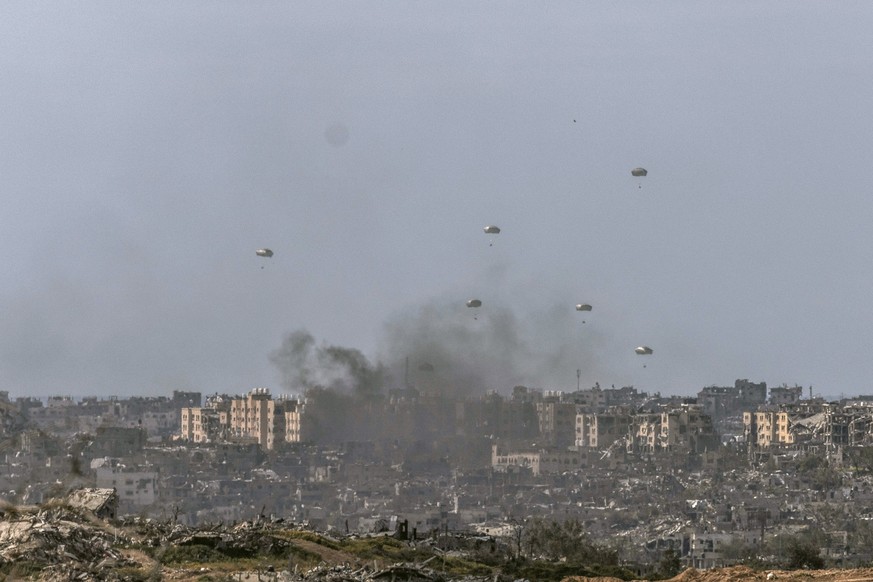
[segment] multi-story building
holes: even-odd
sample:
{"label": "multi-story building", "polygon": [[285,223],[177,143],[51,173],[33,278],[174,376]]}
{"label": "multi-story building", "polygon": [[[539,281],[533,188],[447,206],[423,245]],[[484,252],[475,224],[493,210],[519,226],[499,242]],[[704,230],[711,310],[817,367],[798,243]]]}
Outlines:
{"label": "multi-story building", "polygon": [[634,440],[633,445],[635,449],[645,452],[653,452],[658,449],[658,438],[660,431],[660,413],[647,413],[643,414],[636,414],[633,418],[631,431],[634,436]]}
{"label": "multi-story building", "polygon": [[823,441],[832,444],[847,444],[849,437],[849,419],[839,405],[827,406],[817,401],[801,401],[795,404],[776,407],[769,405],[760,407],[755,411],[747,411],[743,413],[743,432],[747,443],[752,447],[766,448],[778,445],[796,445],[818,441]]}
{"label": "multi-story building", "polygon": [[586,390],[579,390],[568,395],[568,400],[576,404],[583,410],[587,412],[594,412],[602,410],[606,405],[607,395],[597,383],[593,388]]}
{"label": "multi-story building", "polygon": [[801,400],[803,387],[797,386],[791,387],[783,386],[781,387],[775,387],[770,389],[770,404],[777,406],[786,405],[792,405],[797,403]]}
{"label": "multi-story building", "polygon": [[273,400],[269,390],[265,388],[255,388],[245,395],[232,397],[217,395],[207,398],[205,407],[186,407],[181,409],[181,425],[180,436],[182,440],[198,443],[223,442],[227,441],[256,443],[264,449],[272,449],[280,442],[301,442],[302,403],[295,399],[282,398]]}
{"label": "multi-story building", "polygon": [[[276,423],[275,404],[267,388],[254,388],[246,396],[236,397],[231,400],[230,421],[230,435],[233,440],[239,440],[252,439],[265,449],[272,449],[274,444]],[[284,415],[280,415],[282,419],[284,426]],[[280,434],[284,438],[284,429]]]}
{"label": "multi-story building", "polygon": [[302,404],[298,399],[279,399],[280,406],[284,419],[285,434],[284,435],[284,441],[290,443],[296,443],[301,441],[301,430]]}
{"label": "multi-story building", "polygon": [[743,416],[744,434],[749,445],[762,448],[766,448],[778,442],[777,427],[777,412],[772,410],[760,410],[752,412],[744,412]]}
{"label": "multi-story building", "polygon": [[644,452],[675,450],[687,450],[695,452],[702,452],[715,449],[718,444],[718,437],[714,430],[711,417],[703,413],[700,405],[684,403],[677,406],[669,406],[660,411],[637,414],[632,417],[630,433],[633,437],[633,445],[635,449]]}
{"label": "multi-story building", "polygon": [[538,422],[535,405],[532,401],[524,399],[508,399],[495,392],[491,392],[476,400],[463,403],[465,412],[463,425],[466,433],[472,435],[486,435],[490,437],[509,440],[534,438],[538,433]]}
{"label": "multi-story building", "polygon": [[576,405],[570,402],[562,402],[556,399],[547,401],[537,402],[536,407],[540,436],[544,445],[560,447],[574,446],[576,430]]}
{"label": "multi-story building", "polygon": [[780,410],[776,415],[776,442],[784,444],[793,444],[795,440],[792,428],[793,425],[791,416],[787,410]]}
{"label": "multi-story building", "polygon": [[227,423],[222,421],[222,417],[227,418],[227,413],[212,407],[187,407],[181,409],[181,440],[197,443],[208,443],[226,440],[227,434]]}
{"label": "multi-story building", "polygon": [[849,444],[850,438],[850,424],[853,422],[857,408],[849,407],[849,408],[837,405],[827,405],[825,408],[825,442],[829,447],[844,446]]}
{"label": "multi-story building", "polygon": [[732,415],[738,415],[744,410],[754,409],[766,402],[767,389],[766,382],[754,383],[744,379],[737,379],[733,387],[725,387],[711,386],[703,388],[697,395],[697,401],[702,407],[702,412],[715,420],[722,419]]}
{"label": "multi-story building", "polygon": [[849,423],[848,438],[848,444],[851,446],[870,446],[873,442],[873,405],[868,405],[855,410]]}
{"label": "multi-story building", "polygon": [[673,450],[678,449],[685,449],[697,452],[714,449],[716,445],[716,436],[713,430],[711,417],[703,413],[700,405],[683,405],[682,407],[662,412],[660,424],[659,446],[663,449]]}
{"label": "multi-story building", "polygon": [[158,472],[147,468],[126,466],[117,459],[109,458],[101,458],[92,461],[91,467],[96,473],[96,486],[102,488],[115,488],[118,494],[119,502],[122,513],[126,511],[135,511],[139,508],[153,505],[158,498]]}
{"label": "multi-story building", "polygon": [[606,449],[619,439],[628,435],[632,422],[632,418],[629,412],[621,410],[588,414],[579,412],[576,416],[576,446],[598,449]]}

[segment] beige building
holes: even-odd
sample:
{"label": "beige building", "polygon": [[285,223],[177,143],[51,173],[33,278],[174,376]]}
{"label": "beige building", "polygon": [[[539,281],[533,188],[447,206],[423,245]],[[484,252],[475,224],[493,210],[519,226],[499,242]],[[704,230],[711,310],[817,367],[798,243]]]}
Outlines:
{"label": "beige building", "polygon": [[634,444],[636,449],[648,452],[654,452],[658,447],[658,437],[660,430],[660,414],[654,413],[638,414],[634,416],[633,423]]}
{"label": "beige building", "polygon": [[713,446],[715,435],[710,416],[703,414],[702,406],[694,404],[686,404],[668,411],[664,411],[661,415],[659,444],[661,448],[672,449],[690,449],[700,452],[708,446]]}
{"label": "beige building", "polygon": [[703,413],[702,406],[695,404],[683,404],[663,411],[634,415],[632,419],[632,431],[636,450],[649,452],[686,449],[697,452],[717,449],[718,438],[714,430],[711,417]]}
{"label": "beige building", "polygon": [[227,418],[227,414],[213,408],[205,407],[186,407],[181,409],[181,439],[197,443],[204,443],[219,442],[225,439],[227,433],[226,428],[227,424],[221,421],[222,417]]}
{"label": "beige building", "polygon": [[255,388],[245,395],[232,397],[218,396],[207,398],[206,407],[186,407],[181,410],[181,440],[198,443],[224,442],[228,441],[256,443],[264,449],[272,449],[280,442],[300,442],[302,403],[295,399],[280,398],[274,401],[268,388]]}
{"label": "beige building", "polygon": [[285,430],[284,441],[290,443],[301,442],[301,427],[302,403],[296,399],[280,399],[281,410],[284,415],[284,424]]}
{"label": "beige building", "polygon": [[771,410],[759,411],[753,412],[744,412],[743,417],[744,431],[747,441],[750,445],[765,448],[780,444],[792,444],[794,439],[791,419],[788,412],[784,410],[779,411]]}
{"label": "beige building", "polygon": [[570,449],[563,450],[559,449],[521,450],[514,451],[497,444],[492,444],[492,468],[499,472],[510,472],[522,469],[530,470],[532,475],[551,474],[577,470],[585,466],[585,455],[577,451]]}
{"label": "beige building", "polygon": [[509,451],[495,444],[492,447],[492,468],[497,471],[504,472],[521,469],[528,469],[535,476],[540,474],[540,453],[537,451]]}
{"label": "beige building", "polygon": [[758,411],[754,412],[744,412],[743,417],[744,433],[749,444],[753,446],[762,447],[769,447],[774,442],[776,442],[776,434],[775,429],[776,423],[774,411]]}
{"label": "beige building", "polygon": [[[256,442],[264,449],[272,449],[275,441],[277,419],[281,419],[281,425],[284,425],[284,415],[275,415],[275,405],[268,388],[254,388],[247,395],[235,397],[231,400],[230,413],[230,429],[229,433],[232,440],[243,442],[250,439]],[[280,426],[280,438],[284,438],[284,426]]]}

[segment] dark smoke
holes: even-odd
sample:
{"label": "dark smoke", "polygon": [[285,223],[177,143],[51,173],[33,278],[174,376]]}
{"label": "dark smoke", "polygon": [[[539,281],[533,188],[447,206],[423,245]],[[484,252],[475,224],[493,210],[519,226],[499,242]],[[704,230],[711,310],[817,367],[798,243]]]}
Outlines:
{"label": "dark smoke", "polygon": [[302,394],[306,397],[306,409],[307,423],[304,439],[319,442],[333,442],[371,440],[377,436],[378,422],[373,422],[373,415],[379,412],[377,404],[384,382],[384,372],[381,366],[371,364],[365,356],[358,350],[328,345],[317,345],[312,335],[303,329],[287,334],[281,347],[270,355],[270,360],[280,371],[283,388],[288,392]]}
{"label": "dark smoke", "polygon": [[461,302],[434,302],[398,315],[386,324],[381,361],[372,364],[359,350],[318,344],[310,333],[302,329],[288,334],[270,359],[280,372],[285,391],[306,395],[307,439],[323,442],[384,439],[397,440],[420,438],[425,434],[450,433],[454,412],[453,401],[495,390],[507,395],[515,385],[561,390],[576,389],[576,369],[582,370],[586,388],[596,382],[598,355],[594,347],[602,342],[592,325],[584,328],[571,302],[541,306],[522,313],[497,304],[485,304],[475,313]]}
{"label": "dark smoke", "polygon": [[384,371],[381,366],[371,364],[359,350],[328,345],[318,346],[310,333],[304,330],[299,330],[288,334],[283,340],[281,347],[270,355],[270,360],[280,371],[283,387],[287,392],[304,393],[313,388],[329,389],[341,393],[370,397],[380,392],[384,382]]}
{"label": "dark smoke", "polygon": [[528,310],[513,309],[500,305],[485,303],[474,316],[471,309],[459,308],[456,303],[435,301],[397,315],[386,324],[382,349],[383,359],[395,378],[402,377],[398,370],[405,369],[405,358],[409,358],[410,383],[424,392],[435,391],[450,397],[475,396],[491,389],[507,395],[515,385],[522,385],[560,390],[574,390],[576,386],[576,369],[581,369],[585,388],[594,384],[601,371],[598,349],[602,341],[594,326],[583,327],[582,321],[571,304],[534,305]]}

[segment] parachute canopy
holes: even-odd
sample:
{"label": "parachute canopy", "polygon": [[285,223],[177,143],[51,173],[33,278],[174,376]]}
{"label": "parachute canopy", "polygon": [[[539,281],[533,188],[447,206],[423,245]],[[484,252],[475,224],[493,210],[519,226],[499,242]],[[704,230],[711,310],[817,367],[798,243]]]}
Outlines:
{"label": "parachute canopy", "polygon": [[481,300],[475,299],[471,299],[466,302],[466,306],[470,308],[477,308],[481,306],[482,304]]}
{"label": "parachute canopy", "polygon": [[650,347],[646,346],[640,346],[636,348],[635,349],[635,353],[639,355],[649,355],[653,353],[653,351]]}
{"label": "parachute canopy", "polygon": [[259,256],[268,258],[273,256],[273,254],[274,254],[272,250],[267,248],[263,248],[256,250],[256,254]]}
{"label": "parachute canopy", "polygon": [[501,230],[498,226],[490,225],[486,226],[483,229],[486,234],[499,234]]}
{"label": "parachute canopy", "polygon": [[638,167],[631,170],[631,172],[632,176],[639,177],[646,176],[648,171],[644,168]]}
{"label": "parachute canopy", "polygon": [[592,311],[592,306],[589,304],[577,304],[574,308],[578,311]]}

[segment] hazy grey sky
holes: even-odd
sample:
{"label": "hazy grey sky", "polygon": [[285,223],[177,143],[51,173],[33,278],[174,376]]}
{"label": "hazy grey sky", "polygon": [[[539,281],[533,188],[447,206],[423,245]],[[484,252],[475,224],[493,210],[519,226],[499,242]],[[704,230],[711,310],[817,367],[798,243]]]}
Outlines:
{"label": "hazy grey sky", "polygon": [[[319,341],[359,349],[374,361],[401,362],[406,348],[445,340],[483,365],[486,387],[507,390],[515,383],[554,389],[575,389],[578,366],[582,384],[633,384],[642,390],[685,394],[740,379],[806,385],[825,395],[873,393],[873,178],[868,170],[873,152],[873,4],[866,2],[216,2],[12,2],[0,5],[0,240],[4,254],[0,293],[0,387],[14,394],[166,394],[174,388],[237,393],[259,385],[280,389],[279,373],[269,360],[288,332],[305,329]],[[642,343],[655,348],[645,369],[632,349]],[[473,296],[484,301],[476,321],[463,303]],[[253,252],[265,245],[276,252],[268,261]],[[650,170],[642,181],[629,175],[636,165]],[[587,315],[572,310],[579,301],[595,305]],[[502,227],[490,246],[485,224]]]}

